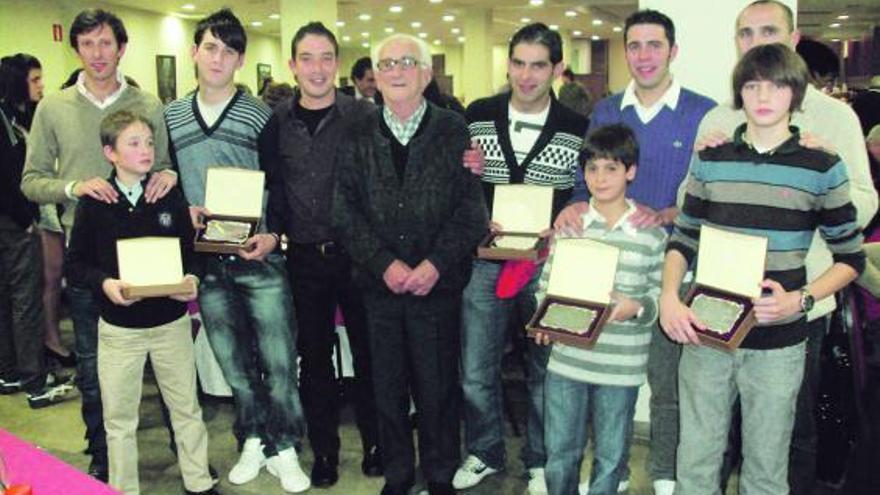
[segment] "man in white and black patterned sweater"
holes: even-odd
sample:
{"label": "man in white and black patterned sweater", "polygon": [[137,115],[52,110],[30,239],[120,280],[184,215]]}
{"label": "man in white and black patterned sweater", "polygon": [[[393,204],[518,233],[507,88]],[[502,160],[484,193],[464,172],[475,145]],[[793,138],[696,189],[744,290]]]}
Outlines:
{"label": "man in white and black patterned sweater", "polygon": [[[486,201],[491,209],[496,184],[528,183],[554,188],[553,216],[562,209],[572,194],[578,156],[589,121],[563,106],[551,95],[551,84],[564,70],[561,37],[542,23],[535,23],[522,28],[513,37],[509,45],[508,77],[512,91],[473,102],[466,111],[471,138],[479,143],[486,157],[481,179]],[[501,398],[501,359],[505,345],[508,316],[534,313],[538,271],[527,286],[513,299],[499,299],[494,290],[504,262],[474,260],[472,277],[463,294],[462,327],[462,380],[465,402],[466,447],[469,455],[457,472],[453,481],[455,488],[462,489],[475,485],[487,476],[503,469],[505,463]],[[543,383],[548,350],[529,342],[527,356],[529,401],[527,437],[521,456],[529,475],[529,493],[545,493],[543,469],[546,458],[543,439]]]}

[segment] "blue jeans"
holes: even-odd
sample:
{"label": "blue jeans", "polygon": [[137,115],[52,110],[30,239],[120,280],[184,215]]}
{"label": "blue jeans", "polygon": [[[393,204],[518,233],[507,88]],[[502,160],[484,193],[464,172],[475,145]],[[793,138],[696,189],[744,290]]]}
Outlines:
{"label": "blue jeans", "polygon": [[234,396],[236,409],[234,431],[240,444],[247,438],[260,437],[267,448],[267,455],[298,445],[305,431],[305,421],[297,387],[294,310],[283,260],[280,255],[270,255],[264,262],[243,260],[237,257],[206,256],[205,276],[200,288],[199,302],[209,341]]}
{"label": "blue jeans", "polygon": [[75,337],[75,348],[77,356],[77,385],[80,391],[82,401],[81,412],[86,428],[86,435],[89,453],[99,458],[106,458],[107,447],[106,442],[106,435],[103,422],[103,410],[100,392],[97,369],[98,320],[99,316],[98,304],[95,296],[89,288],[73,285],[66,288],[70,315],[73,324]]}
{"label": "blue jeans", "polygon": [[728,352],[703,346],[685,345],[681,357],[679,375],[681,426],[680,442],[677,454],[677,494],[720,495],[720,473],[723,453],[727,444],[733,405],[738,395],[741,403],[743,464],[740,473],[740,491],[749,494],[789,494],[788,477],[789,451],[797,398],[804,372],[805,346],[803,342],[786,348],[765,350],[740,349]]}
{"label": "blue jeans", "polygon": [[546,396],[544,436],[546,443],[547,456],[545,476],[549,495],[574,495],[578,494],[579,474],[588,438],[588,423],[592,423],[594,454],[589,489],[590,494],[603,495],[616,494],[620,475],[618,467],[621,462],[625,462],[627,439],[630,434],[639,387],[627,387],[591,384],[570,379],[549,371],[545,380],[545,392]]}
{"label": "blue jeans", "polygon": [[[504,300],[495,295],[496,283],[503,264],[474,260],[471,280],[463,292],[462,315],[462,384],[465,403],[465,439],[467,452],[478,457],[489,466],[499,470],[505,464],[505,450],[503,436],[501,365],[507,336],[508,320],[517,304],[524,315],[531,316],[536,308],[535,293],[541,270],[537,270],[531,281],[515,298]],[[550,346],[537,346],[527,338],[527,386],[529,397],[527,436],[521,455],[526,469],[544,466],[546,458],[543,434],[544,379]],[[518,338],[524,338],[524,331]]]}

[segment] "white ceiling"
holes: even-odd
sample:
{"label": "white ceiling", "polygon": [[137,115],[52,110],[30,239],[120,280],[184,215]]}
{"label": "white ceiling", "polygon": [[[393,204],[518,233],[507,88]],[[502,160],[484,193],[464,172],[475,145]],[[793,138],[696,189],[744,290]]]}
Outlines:
{"label": "white ceiling", "polygon": [[[530,0],[443,0],[437,4],[427,0],[338,0],[339,19],[346,25],[336,28],[343,46],[356,46],[370,39],[380,39],[386,35],[386,28],[413,33],[424,33],[427,41],[448,44],[458,43],[459,36],[466,36],[463,19],[471,8],[486,8],[492,11],[494,42],[504,44],[512,32],[524,23],[524,19],[558,25],[561,30],[568,32],[580,31],[574,37],[588,37],[595,35],[605,39],[622,36],[613,30],[614,26],[621,26],[626,16],[637,8],[637,0],[545,0],[541,6],[530,5]],[[802,32],[811,37],[828,41],[833,38],[848,39],[859,39],[870,35],[874,26],[880,24],[880,0],[799,0],[798,24]],[[278,2],[286,0],[240,0],[234,3],[227,0],[154,0],[150,2],[139,0],[108,0],[112,3],[167,14],[176,14],[192,18],[200,18],[208,13],[230,4],[244,23],[261,22],[261,26],[248,26],[249,30],[275,36],[280,36],[280,21],[269,16],[278,12]],[[392,6],[399,6],[403,10],[397,14],[388,10]],[[180,7],[188,3],[194,5],[195,10],[184,10]],[[357,19],[360,14],[368,14],[372,17],[366,21]],[[422,22],[421,28],[412,28],[411,22]],[[443,21],[445,15],[453,15],[455,20]],[[838,15],[849,15],[849,19],[837,20]],[[829,27],[833,23],[840,23],[840,27]],[[453,28],[460,29],[458,33],[452,32]],[[576,15],[567,16],[569,10]]]}

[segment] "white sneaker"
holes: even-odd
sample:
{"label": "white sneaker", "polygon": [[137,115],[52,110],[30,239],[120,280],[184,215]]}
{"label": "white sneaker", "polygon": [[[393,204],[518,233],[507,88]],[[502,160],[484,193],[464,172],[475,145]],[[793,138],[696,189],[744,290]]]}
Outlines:
{"label": "white sneaker", "polygon": [[528,471],[528,491],[529,495],[547,495],[548,491],[545,476],[545,468],[530,468]]}
{"label": "white sneaker", "polygon": [[[588,495],[589,491],[589,480],[579,483],[579,495]],[[617,489],[617,493],[622,493],[627,491],[629,487],[629,480],[620,480]]]}
{"label": "white sneaker", "polygon": [[310,479],[301,468],[298,461],[298,457],[295,448],[291,447],[281,451],[275,456],[269,458],[266,464],[269,473],[279,478],[283,489],[288,492],[297,493],[305,491],[311,487],[311,483]]}
{"label": "white sneaker", "polygon": [[260,438],[248,438],[244,443],[240,457],[238,461],[228,473],[228,479],[230,483],[237,485],[243,484],[255,479],[258,475],[262,467],[266,465],[266,458],[263,452],[263,446]]}
{"label": "white sneaker", "polygon": [[469,455],[457,470],[452,481],[453,487],[458,490],[466,489],[474,486],[481,482],[485,477],[499,472],[499,470],[489,467],[480,459],[473,455]]}
{"label": "white sneaker", "polygon": [[657,480],[653,482],[653,489],[655,495],[673,495],[675,488],[675,480],[664,480]]}

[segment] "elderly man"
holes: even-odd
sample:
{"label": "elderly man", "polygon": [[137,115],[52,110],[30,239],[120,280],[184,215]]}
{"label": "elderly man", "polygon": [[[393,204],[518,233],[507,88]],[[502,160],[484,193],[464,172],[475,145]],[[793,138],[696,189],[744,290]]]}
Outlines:
{"label": "elderly man", "polygon": [[371,347],[381,447],[384,457],[386,483],[382,495],[407,493],[414,480],[414,449],[408,416],[409,396],[413,396],[418,413],[419,459],[430,494],[454,494],[451,481],[459,459],[458,419],[456,414],[459,320],[462,290],[470,276],[470,256],[489,223],[478,179],[461,166],[461,157],[469,142],[464,121],[456,114],[427,103],[421,95],[432,76],[429,47],[418,38],[398,33],[374,45],[372,58],[385,105],[353,123],[347,140],[342,141],[337,158],[338,181],[334,197],[333,220],[335,231],[353,260],[353,276],[363,289]]}

